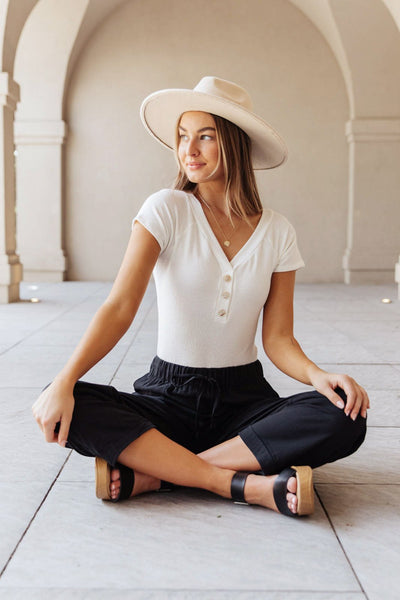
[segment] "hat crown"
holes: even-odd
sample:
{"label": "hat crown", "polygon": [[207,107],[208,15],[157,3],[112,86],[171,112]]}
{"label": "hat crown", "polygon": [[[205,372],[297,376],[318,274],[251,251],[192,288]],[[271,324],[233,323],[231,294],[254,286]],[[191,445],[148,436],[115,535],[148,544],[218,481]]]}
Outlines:
{"label": "hat crown", "polygon": [[192,91],[199,92],[218,97],[223,98],[241,106],[251,111],[253,107],[251,99],[246,90],[232,82],[212,76],[204,76]]}

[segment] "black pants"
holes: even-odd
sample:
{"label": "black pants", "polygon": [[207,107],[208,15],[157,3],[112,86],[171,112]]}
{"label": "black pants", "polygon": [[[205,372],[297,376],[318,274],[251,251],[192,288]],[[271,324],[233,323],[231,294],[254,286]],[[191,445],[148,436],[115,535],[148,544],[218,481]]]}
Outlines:
{"label": "black pants", "polygon": [[[179,444],[197,453],[239,435],[255,456],[265,474],[274,474],[293,464],[316,467],[354,453],[363,441],[366,430],[366,420],[359,415],[354,422],[322,395],[314,390],[281,399],[264,378],[261,363],[257,361],[243,366],[211,369],[186,367],[169,363],[155,357],[149,372],[134,383],[135,392],[131,393],[117,391],[114,387],[79,381],[74,387],[75,406],[67,446],[86,456],[100,456],[114,466],[120,454],[129,444],[150,429],[155,428]],[[337,389],[338,393],[345,399],[344,391]]]}

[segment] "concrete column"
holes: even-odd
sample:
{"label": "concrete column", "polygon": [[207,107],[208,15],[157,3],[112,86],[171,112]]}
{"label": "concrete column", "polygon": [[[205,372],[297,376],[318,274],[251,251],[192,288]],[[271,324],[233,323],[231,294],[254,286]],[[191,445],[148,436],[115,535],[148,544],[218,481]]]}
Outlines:
{"label": "concrete column", "polygon": [[399,259],[395,266],[395,281],[398,285],[398,298],[400,301],[400,257],[399,255]]}
{"label": "concrete column", "polygon": [[14,138],[13,129],[14,114],[19,97],[19,85],[5,72],[0,72],[0,190],[0,303],[7,303],[19,300],[19,284],[22,279],[22,266],[16,253],[16,225],[15,200]]}
{"label": "concrete column", "polygon": [[67,263],[64,251],[63,228],[63,193],[62,148],[66,135],[66,125],[64,121],[55,120],[53,121],[15,121],[15,140],[17,152],[17,176],[18,248],[24,267],[24,281],[49,281],[56,282],[65,280]]}
{"label": "concrete column", "polygon": [[397,258],[400,242],[400,119],[365,119],[349,120],[346,125],[346,133],[349,146],[349,191],[347,245],[343,258],[344,279],[345,283],[384,283],[393,282],[393,266]]}

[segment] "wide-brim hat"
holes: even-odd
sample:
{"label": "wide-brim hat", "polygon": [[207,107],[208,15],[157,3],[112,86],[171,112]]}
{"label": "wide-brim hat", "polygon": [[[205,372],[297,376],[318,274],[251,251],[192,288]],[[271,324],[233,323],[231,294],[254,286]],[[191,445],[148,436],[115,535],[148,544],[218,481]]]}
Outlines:
{"label": "wide-brim hat", "polygon": [[176,126],[182,114],[189,111],[202,111],[220,116],[232,122],[245,131],[252,141],[252,160],[254,169],[268,169],[280,166],[287,158],[287,149],[285,143],[278,133],[265,121],[254,113],[251,98],[245,89],[231,82],[211,76],[202,78],[193,90],[189,89],[166,89],[155,92],[146,97],[141,106],[140,113],[141,118],[146,128],[152,136],[169,149],[174,149],[176,144]]}

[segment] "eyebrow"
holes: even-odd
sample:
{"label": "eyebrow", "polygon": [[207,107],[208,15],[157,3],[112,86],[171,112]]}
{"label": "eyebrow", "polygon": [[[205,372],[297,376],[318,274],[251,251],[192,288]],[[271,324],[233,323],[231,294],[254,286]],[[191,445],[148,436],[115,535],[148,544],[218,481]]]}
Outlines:
{"label": "eyebrow", "polygon": [[[204,127],[200,129],[196,132],[200,133],[205,131],[210,130],[215,132],[217,130],[213,127]],[[188,131],[180,125],[179,124],[179,129],[185,132]]]}

